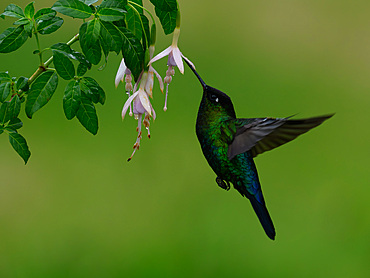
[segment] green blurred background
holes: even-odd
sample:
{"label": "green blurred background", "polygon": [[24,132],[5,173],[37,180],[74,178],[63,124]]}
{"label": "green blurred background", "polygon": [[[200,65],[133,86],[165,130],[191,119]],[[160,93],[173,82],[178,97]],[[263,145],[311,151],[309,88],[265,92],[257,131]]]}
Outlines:
{"label": "green blurred background", "polygon": [[[100,82],[107,94],[107,104],[98,107],[100,128],[97,136],[92,136],[75,120],[67,121],[62,110],[63,80],[51,101],[30,120],[22,113],[24,124],[21,132],[27,139],[32,155],[27,166],[13,150],[4,134],[0,136],[0,277],[296,277],[370,277],[369,145],[370,69],[370,2],[329,0],[313,1],[201,1],[179,0],[182,13],[182,31],[179,44],[184,54],[194,62],[199,72],[207,83],[230,94],[239,117],[288,116],[298,113],[297,117],[306,117],[336,112],[335,117],[295,141],[257,158],[256,162],[268,207],[276,226],[277,236],[274,242],[265,235],[249,203],[234,190],[227,192],[217,186],[214,174],[204,159],[195,135],[195,119],[201,96],[201,86],[187,67],[183,76],[177,72],[170,87],[169,108],[165,114],[162,109],[164,100],[156,84],[153,104],[157,112],[157,119],[151,127],[152,139],[143,138],[141,148],[130,163],[126,163],[136,137],[136,121],[128,117],[122,122],[120,115],[125,98],[122,84],[117,91],[114,87],[114,78],[121,58],[112,55],[104,71],[91,70],[91,75]],[[0,71],[7,70],[14,76],[31,76],[37,64],[37,57],[31,54],[36,47],[34,40],[29,40],[24,47],[10,55],[1,54]],[[53,35],[42,37],[42,47],[71,38],[77,31],[79,21],[68,18],[61,30]],[[157,54],[171,43],[171,36],[165,37],[160,29],[158,36]],[[53,1],[38,0],[35,4],[36,8],[52,6]],[[156,63],[157,70],[164,74],[166,66],[164,60]],[[1,32],[11,25],[11,20],[0,20]],[[1,11],[11,2],[3,0],[0,4]],[[12,1],[24,7],[28,1]]]}

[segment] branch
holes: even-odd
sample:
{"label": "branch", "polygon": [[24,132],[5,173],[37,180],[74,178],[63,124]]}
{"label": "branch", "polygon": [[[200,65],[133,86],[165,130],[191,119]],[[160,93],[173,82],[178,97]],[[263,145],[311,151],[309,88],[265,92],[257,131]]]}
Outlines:
{"label": "branch", "polygon": [[[39,75],[45,71],[46,71],[47,67],[50,65],[53,60],[53,56],[51,56],[44,64],[43,66],[39,66],[39,67],[29,79],[28,82],[29,85],[33,83],[33,82]],[[79,40],[79,34],[76,34],[71,40],[67,42],[67,46],[68,44],[69,46],[73,44]]]}

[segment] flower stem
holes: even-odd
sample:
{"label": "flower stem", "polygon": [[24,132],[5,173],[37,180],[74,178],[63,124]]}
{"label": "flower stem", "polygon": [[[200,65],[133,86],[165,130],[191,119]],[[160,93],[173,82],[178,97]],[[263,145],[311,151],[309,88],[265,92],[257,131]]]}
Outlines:
{"label": "flower stem", "polygon": [[139,4],[129,0],[128,3],[139,7],[140,8],[141,8],[147,12],[150,16],[152,20],[153,24],[155,24],[155,21],[153,15],[149,12],[151,11],[149,11],[144,7],[140,5]]}
{"label": "flower stem", "polygon": [[176,27],[179,28],[180,28],[181,22],[181,18],[180,9],[177,10],[176,23]]}
{"label": "flower stem", "polygon": [[167,110],[167,103],[168,93],[169,83],[167,83],[166,91],[165,100],[165,104],[163,109],[165,113]]}

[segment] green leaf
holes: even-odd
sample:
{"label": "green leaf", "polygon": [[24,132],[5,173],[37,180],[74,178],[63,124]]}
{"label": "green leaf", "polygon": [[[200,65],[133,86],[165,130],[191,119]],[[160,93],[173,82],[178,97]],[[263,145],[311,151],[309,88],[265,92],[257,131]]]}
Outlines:
{"label": "green leaf", "polygon": [[29,22],[27,24],[23,25],[24,27],[25,32],[27,33],[29,37],[32,37],[33,25],[34,27],[33,21],[29,20]]}
{"label": "green leaf", "polygon": [[97,0],[79,0],[85,3],[86,5],[90,5],[95,3],[99,1]]}
{"label": "green leaf", "polygon": [[119,27],[117,28],[124,27],[126,28],[127,26],[126,25],[126,21],[124,20],[119,20],[121,21],[117,21],[113,22],[114,26]]}
{"label": "green leaf", "polygon": [[[99,40],[101,48],[105,57],[106,63],[107,61],[107,60],[110,50],[109,50],[110,48],[107,42],[100,36]],[[101,70],[100,67],[99,70]]]}
{"label": "green leaf", "polygon": [[29,24],[30,20],[27,18],[22,18],[18,20],[13,23],[15,25],[22,25]]}
{"label": "green leaf", "polygon": [[13,118],[13,120],[12,118],[6,127],[7,130],[12,131],[19,129],[23,126],[23,124],[19,118]]}
{"label": "green leaf", "polygon": [[122,37],[119,30],[118,30],[116,26],[109,22],[103,22],[102,20],[101,24],[100,35],[101,41],[104,41],[105,45],[108,47],[108,51],[113,51],[117,53],[118,54],[121,50],[123,42]]}
{"label": "green leaf", "polygon": [[12,146],[17,153],[21,156],[25,163],[26,164],[31,154],[28,147],[27,143],[24,137],[19,134],[20,133],[14,132],[9,132],[9,141]]}
{"label": "green leaf", "polygon": [[95,65],[99,63],[101,59],[101,48],[99,40],[100,34],[100,22],[98,19],[94,19],[81,25],[80,32],[80,42],[81,48],[86,57],[91,63]]}
{"label": "green leaf", "polygon": [[94,92],[87,86],[85,82],[81,82],[80,85],[81,92],[82,92],[84,97],[88,98],[90,100],[95,103],[98,103],[99,97],[98,95],[94,94]]}
{"label": "green leaf", "polygon": [[11,27],[7,29],[1,34],[0,35],[0,53],[9,53],[16,50],[22,46],[26,41],[28,38],[28,34],[29,34],[26,29],[25,31],[24,25],[19,25],[21,26],[15,27],[17,28]]}
{"label": "green leaf", "polygon": [[53,95],[57,87],[58,83],[58,76],[56,72],[52,71],[48,71],[43,73],[32,83],[30,91],[27,98],[25,110],[28,117],[31,118],[33,114],[45,105],[46,105]]}
{"label": "green leaf", "polygon": [[127,6],[127,13],[126,18],[127,28],[140,40],[142,39],[143,31],[143,29],[141,23],[141,18],[139,13],[133,8],[129,6]]}
{"label": "green leaf", "polygon": [[5,102],[0,105],[0,124],[5,124],[9,121],[17,117],[18,117],[19,113],[20,113],[21,103],[19,98],[18,95],[14,95],[11,101],[10,102],[8,101]]}
{"label": "green leaf", "polygon": [[27,18],[32,19],[35,13],[34,2],[32,2],[28,4],[25,8],[24,13]]}
{"label": "green leaf", "polygon": [[67,44],[65,43],[58,43],[51,46],[52,51],[53,50],[57,50],[62,51],[69,54],[72,54],[73,52],[72,48]]}
{"label": "green leaf", "polygon": [[17,94],[15,95],[14,95],[8,106],[8,112],[10,121],[11,120],[18,117],[18,116],[20,112],[21,107],[21,103],[19,98]]}
{"label": "green leaf", "polygon": [[9,76],[8,72],[0,72],[0,82],[7,81],[11,81],[11,77]]}
{"label": "green leaf", "polygon": [[127,0],[103,0],[100,6],[99,5],[100,10],[102,8],[119,8],[125,10],[125,6],[127,5]]}
{"label": "green leaf", "polygon": [[73,79],[75,75],[75,68],[73,64],[70,60],[67,55],[64,54],[64,52],[56,50],[52,50],[53,54],[53,61],[55,68],[57,72],[63,79],[68,80]]}
{"label": "green leaf", "polygon": [[155,7],[160,9],[164,11],[177,11],[177,1],[175,0],[150,0],[150,1]]}
{"label": "green leaf", "polygon": [[176,23],[177,11],[164,11],[156,7],[155,10],[156,14],[160,20],[161,24],[166,35],[171,34],[174,30],[176,27]]}
{"label": "green leaf", "polygon": [[89,69],[91,69],[92,65],[90,61],[86,59],[86,58],[83,54],[79,52],[73,51],[73,52],[70,56],[70,58],[79,62],[86,66]]}
{"label": "green leaf", "polygon": [[70,81],[67,85],[65,91],[63,99],[63,107],[66,118],[69,120],[73,119],[75,117],[78,110],[80,106],[81,96],[80,85],[78,81]]}
{"label": "green leaf", "polygon": [[127,28],[121,27],[119,29],[121,33],[123,40],[122,54],[125,60],[126,65],[131,71],[134,77],[135,81],[137,80],[143,68],[144,58],[144,51],[141,44],[139,39],[129,30]]}
{"label": "green leaf", "polygon": [[37,29],[38,32],[43,35],[50,34],[58,30],[62,25],[64,21],[62,18],[58,17],[54,17],[54,18],[47,20],[41,20],[38,22]]}
{"label": "green leaf", "polygon": [[25,92],[29,90],[28,78],[22,76],[20,77],[19,77],[15,84],[16,84],[16,89],[19,90],[23,90],[21,91]]}
{"label": "green leaf", "polygon": [[85,19],[90,17],[93,13],[90,7],[84,3],[77,0],[58,0],[52,7],[54,10],[65,15],[75,18]]}
{"label": "green leaf", "polygon": [[98,10],[97,14],[102,21],[107,21],[111,22],[114,21],[118,21],[124,18],[124,10],[116,8],[103,8]]}
{"label": "green leaf", "polygon": [[0,84],[0,102],[4,102],[6,100],[9,95],[11,91],[11,89],[10,91],[11,83],[9,82],[4,83]]}
{"label": "green leaf", "polygon": [[51,19],[55,17],[56,15],[56,11],[55,11],[50,8],[43,8],[36,12],[35,16],[34,14],[34,19],[37,21],[43,20],[46,21]]}
{"label": "green leaf", "polygon": [[[142,8],[141,8],[136,5],[131,5],[135,7],[140,14],[143,14],[144,13]],[[137,5],[143,6],[142,0],[132,0],[130,1],[139,4]]]}
{"label": "green leaf", "polygon": [[97,81],[90,77],[83,77],[81,80],[80,86],[81,90],[85,95],[87,97],[92,101],[95,103],[100,103],[103,105],[105,102],[106,97],[104,91],[97,82]]}
{"label": "green leaf", "polygon": [[10,102],[5,102],[0,105],[0,124],[6,124],[10,119],[9,111],[8,109]]}
{"label": "green leaf", "polygon": [[6,16],[18,18],[23,18],[25,16],[23,10],[17,5],[13,4],[9,4],[5,9],[3,13],[0,15],[5,16]]}
{"label": "green leaf", "polygon": [[[144,31],[146,35],[147,41],[147,45],[150,45],[151,39],[150,29],[149,25],[149,21],[147,17],[145,15],[141,14],[140,17],[141,15],[141,20],[144,27]],[[144,40],[144,35],[143,38]]]}
{"label": "green leaf", "polygon": [[77,117],[80,122],[88,131],[94,135],[96,135],[98,130],[98,119],[94,105],[88,98],[82,97],[81,99],[80,106],[77,112]]}
{"label": "green leaf", "polygon": [[91,68],[91,64],[82,53],[74,51],[70,46],[65,43],[58,43],[51,46],[52,51],[53,49],[58,50],[62,52],[63,52],[63,54],[67,56],[71,59],[75,60],[83,64],[89,68],[89,69]]}
{"label": "green leaf", "polygon": [[87,72],[88,68],[87,66],[81,63],[79,63],[77,69],[77,76],[82,76]]}

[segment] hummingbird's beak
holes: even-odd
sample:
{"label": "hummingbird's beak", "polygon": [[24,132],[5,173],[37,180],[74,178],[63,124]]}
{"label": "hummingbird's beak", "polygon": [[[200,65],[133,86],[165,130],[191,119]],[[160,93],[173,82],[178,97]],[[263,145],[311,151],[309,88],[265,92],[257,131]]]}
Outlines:
{"label": "hummingbird's beak", "polygon": [[185,59],[184,60],[186,63],[190,68],[196,76],[200,82],[203,88],[203,90],[205,90],[207,86],[205,82],[203,80],[199,75],[193,66]]}

